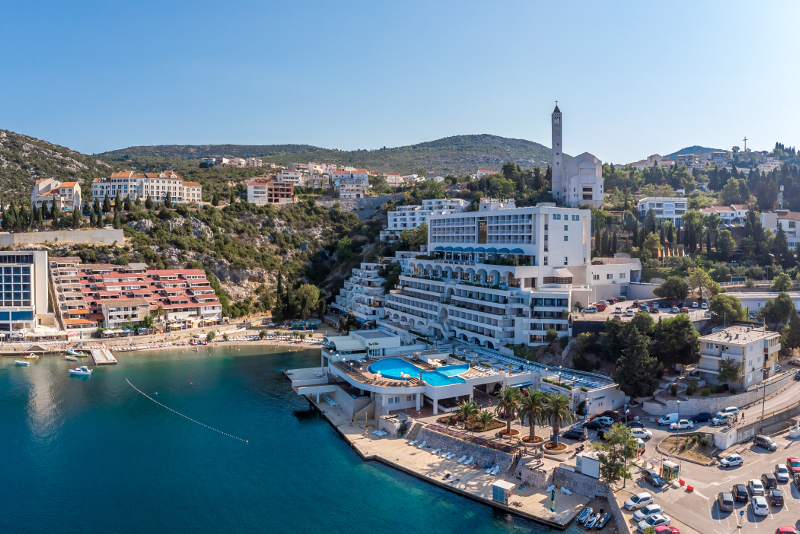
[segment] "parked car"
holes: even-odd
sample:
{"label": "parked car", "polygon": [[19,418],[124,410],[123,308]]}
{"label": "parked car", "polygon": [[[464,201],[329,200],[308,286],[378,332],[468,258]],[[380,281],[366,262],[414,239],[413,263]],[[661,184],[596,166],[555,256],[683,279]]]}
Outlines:
{"label": "parked car", "polygon": [[676,314],[680,313],[680,309],[677,307],[672,307],[670,311],[670,313]]}
{"label": "parked car", "polygon": [[768,501],[771,506],[782,507],[784,504],[784,497],[782,491],[778,489],[773,489],[768,492],[767,497]]}
{"label": "parked car", "polygon": [[775,366],[775,372],[781,372],[782,368],[781,365],[777,364]]}
{"label": "parked car", "polygon": [[749,498],[747,487],[743,484],[735,484],[732,488],[732,493],[736,501],[743,502],[747,502]]}
{"label": "parked car", "polygon": [[794,380],[796,380],[800,381],[800,371],[798,371],[795,375]]}
{"label": "parked car", "polygon": [[639,306],[639,302],[635,300],[632,305],[633,308],[638,308]]}
{"label": "parked car", "polygon": [[682,306],[679,311],[681,312],[679,313],[687,313],[689,312],[689,308],[685,306]]}
{"label": "parked car", "polygon": [[750,479],[748,482],[748,490],[751,496],[763,496],[765,492],[764,487],[762,483],[759,479]]}
{"label": "parked car", "polygon": [[609,427],[613,425],[615,421],[610,417],[606,416],[602,416],[595,419],[595,420],[605,427]]}
{"label": "parked car", "polygon": [[618,298],[618,302],[625,302],[627,300],[625,296],[621,296]]}
{"label": "parked car", "polygon": [[790,479],[790,474],[788,469],[785,464],[777,464],[775,470],[775,477],[779,483],[788,483]]}
{"label": "parked car", "polygon": [[796,457],[787,457],[786,461],[786,465],[789,470],[793,473],[800,473],[800,460]]}
{"label": "parked car", "polygon": [[769,514],[769,506],[767,501],[764,496],[757,496],[752,499],[751,503],[753,510],[753,514],[761,516],[765,516]]}
{"label": "parked car", "polygon": [[692,303],[692,308],[699,308],[699,303],[695,301],[695,302]]}
{"label": "parked car", "polygon": [[583,424],[584,428],[592,430],[599,430],[604,427],[603,426],[599,421],[594,420],[592,421],[588,421]]}
{"label": "parked car", "polygon": [[653,502],[653,496],[648,492],[641,492],[626,500],[623,506],[628,510],[635,510],[643,506],[647,506],[649,504]]}
{"label": "parked car", "polygon": [[585,308],[581,311],[584,313],[597,313],[598,311],[597,307],[591,306],[586,308]]}
{"label": "parked car", "polygon": [[800,473],[794,473],[793,476],[793,480],[798,491],[800,491]]}
{"label": "parked car", "polygon": [[[668,525],[672,521],[668,516],[661,514],[654,514],[639,522],[637,526],[640,532],[644,532],[645,529],[649,527],[654,527],[662,525]],[[766,500],[763,501],[766,503]]]}
{"label": "parked car", "polygon": [[670,525],[660,525],[656,527],[655,526],[654,530],[656,534],[680,534],[680,530],[675,527]]}
{"label": "parked car", "polygon": [[648,312],[648,306],[644,304],[642,304],[639,309],[643,312]]}
{"label": "parked car", "polygon": [[657,514],[663,514],[663,510],[660,504],[650,504],[645,506],[639,510],[634,513],[633,516],[636,521],[641,521],[645,519],[650,516]]}
{"label": "parked car", "polygon": [[743,459],[740,455],[736,454],[732,454],[720,460],[720,465],[725,468],[732,467],[743,466]]}
{"label": "parked car", "polygon": [[671,424],[677,422],[679,418],[677,413],[670,413],[658,419],[657,422],[660,426],[666,426]]}
{"label": "parked car", "polygon": [[638,428],[642,429],[646,427],[644,425],[641,421],[629,420],[626,423],[629,428]]}
{"label": "parked car", "polygon": [[607,302],[609,304],[615,304],[617,303],[617,299],[612,297],[612,298],[607,299],[606,303]]}
{"label": "parked car", "polygon": [[708,309],[708,304],[705,302],[704,301],[701,305],[701,309],[705,310]]}
{"label": "parked car", "polygon": [[[625,313],[625,316],[631,317],[635,314],[633,310],[631,309],[627,309]],[[798,372],[798,376],[800,376],[800,372]],[[800,381],[800,378],[798,378],[799,379]]]}
{"label": "parked car", "polygon": [[644,471],[642,476],[644,480],[650,484],[655,487],[661,487],[664,485],[664,481],[655,470],[650,469]]}
{"label": "parked car", "polygon": [[737,407],[733,406],[729,406],[724,409],[723,412],[730,413],[736,415],[738,414],[740,410]]}
{"label": "parked car", "polygon": [[723,426],[728,424],[729,420],[734,415],[722,412],[718,412],[712,420],[711,422],[712,426]]}
{"label": "parked car", "polygon": [[641,428],[633,428],[630,432],[632,437],[642,439],[648,440],[652,438],[652,432],[649,430]]}
{"label": "parked car", "polygon": [[792,527],[778,527],[775,532],[775,534],[798,534],[798,532],[796,528]]}
{"label": "parked car", "polygon": [[659,314],[660,312],[659,308],[655,306],[651,306],[648,311],[653,314]]}
{"label": "parked car", "polygon": [[587,429],[576,426],[562,433],[562,437],[573,440],[583,441],[587,439],[586,430]]}
{"label": "parked car", "polygon": [[695,423],[706,422],[710,421],[713,419],[713,415],[711,413],[707,412],[703,412],[691,417],[690,420]]}
{"label": "parked car", "polygon": [[732,493],[728,492],[720,492],[717,499],[719,510],[725,512],[732,512],[734,509],[734,498]]}
{"label": "parked car", "polygon": [[761,480],[765,490],[776,489],[778,485],[777,477],[772,473],[765,473],[761,475]]}
{"label": "parked car", "polygon": [[601,312],[605,310],[607,306],[608,305],[604,302],[599,302],[594,305],[597,309],[597,310]]}
{"label": "parked car", "polygon": [[686,419],[682,419],[669,425],[671,430],[688,429],[693,429],[694,423]]}
{"label": "parked car", "polygon": [[606,429],[601,429],[597,431],[597,439],[602,441],[606,441],[607,439],[606,435],[607,431]]}
{"label": "parked car", "polygon": [[768,436],[758,435],[753,438],[753,444],[757,446],[761,447],[774,452],[778,447],[777,443]]}

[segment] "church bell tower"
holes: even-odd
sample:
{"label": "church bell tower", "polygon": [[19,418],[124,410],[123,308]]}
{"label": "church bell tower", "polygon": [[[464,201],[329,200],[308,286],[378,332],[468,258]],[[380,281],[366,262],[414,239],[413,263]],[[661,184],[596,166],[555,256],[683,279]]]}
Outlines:
{"label": "church bell tower", "polygon": [[564,175],[562,157],[562,115],[557,105],[556,100],[556,106],[551,116],[552,134],[552,181],[551,192],[555,200],[562,203],[566,202],[565,196],[563,178]]}

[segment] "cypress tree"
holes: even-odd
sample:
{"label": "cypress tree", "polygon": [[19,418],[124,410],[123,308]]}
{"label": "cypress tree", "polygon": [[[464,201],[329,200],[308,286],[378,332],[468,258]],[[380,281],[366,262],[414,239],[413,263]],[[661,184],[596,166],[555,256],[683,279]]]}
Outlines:
{"label": "cypress tree", "polygon": [[93,207],[93,212],[97,215],[101,213],[101,209],[99,201],[97,197],[94,198]]}
{"label": "cypress tree", "polygon": [[277,282],[276,294],[276,298],[275,305],[272,312],[273,322],[277,324],[283,322],[284,318],[283,288],[282,275],[281,269],[279,270]]}
{"label": "cypress tree", "polygon": [[612,254],[616,254],[618,249],[618,235],[616,231],[615,231],[613,235],[612,246]]}
{"label": "cypress tree", "polygon": [[145,208],[149,211],[153,209],[154,205],[153,201],[150,195],[148,195],[146,200],[145,203]]}
{"label": "cypress tree", "polygon": [[114,209],[115,213],[119,212],[122,207],[121,193],[118,189],[115,199],[114,204]]}
{"label": "cypress tree", "polygon": [[104,214],[108,214],[111,210],[111,204],[108,196],[107,194],[104,198],[103,205],[103,212]]}

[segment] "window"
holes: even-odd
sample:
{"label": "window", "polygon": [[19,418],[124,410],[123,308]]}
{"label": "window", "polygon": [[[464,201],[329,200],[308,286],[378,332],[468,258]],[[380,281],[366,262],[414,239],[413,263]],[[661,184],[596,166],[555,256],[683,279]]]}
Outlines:
{"label": "window", "polygon": [[620,273],[619,278],[621,279],[625,279],[626,277],[626,273]]}
{"label": "window", "polygon": [[607,279],[613,279],[613,274],[607,274]]}
{"label": "window", "polygon": [[749,352],[753,352],[753,347],[752,344],[749,348]]}
{"label": "window", "polygon": [[568,265],[568,257],[565,257],[564,260],[564,265]]}
{"label": "window", "polygon": [[748,367],[753,367],[753,361],[754,360],[750,359],[748,361]]}
{"label": "window", "polygon": [[580,216],[578,215],[572,215],[572,220],[574,221],[578,221],[580,220]]}
{"label": "window", "polygon": [[747,381],[748,383],[752,381],[752,373],[751,373],[747,375]]}
{"label": "window", "polygon": [[593,280],[599,280],[599,276],[600,275],[597,274],[593,275]]}
{"label": "window", "polygon": [[559,220],[561,219],[561,215],[559,214],[554,214],[553,217],[554,220]]}
{"label": "window", "polygon": [[544,227],[544,228],[547,232],[548,229],[548,226],[550,225],[545,224]]}
{"label": "window", "polygon": [[548,265],[548,258],[546,255],[543,260],[543,265],[546,266]]}
{"label": "window", "polygon": [[566,242],[568,241],[568,237],[570,236],[564,236],[564,241]]}

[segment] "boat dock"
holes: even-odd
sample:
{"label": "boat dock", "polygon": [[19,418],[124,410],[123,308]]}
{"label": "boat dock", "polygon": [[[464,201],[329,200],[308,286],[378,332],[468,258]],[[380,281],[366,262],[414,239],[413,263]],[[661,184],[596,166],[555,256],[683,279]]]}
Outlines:
{"label": "boat dock", "polygon": [[96,365],[110,365],[118,363],[116,359],[108,349],[98,348],[100,349],[91,349],[90,351],[92,362]]}

